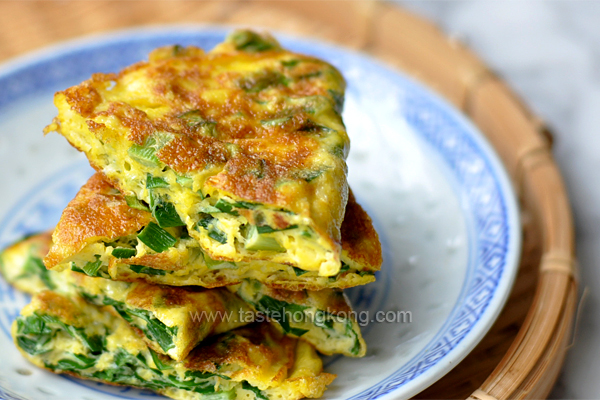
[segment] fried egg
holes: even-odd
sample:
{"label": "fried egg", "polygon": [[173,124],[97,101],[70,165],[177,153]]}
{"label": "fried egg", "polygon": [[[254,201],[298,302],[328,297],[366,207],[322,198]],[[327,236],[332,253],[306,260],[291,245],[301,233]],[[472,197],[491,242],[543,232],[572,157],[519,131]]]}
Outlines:
{"label": "fried egg", "polygon": [[306,397],[319,398],[336,376],[322,372],[322,362],[308,343],[282,335],[268,323],[254,324],[216,336],[197,347],[184,361],[175,361],[154,352],[137,336],[125,321],[102,308],[90,304],[75,296],[67,297],[51,291],[44,291],[34,296],[31,303],[24,308],[12,327],[12,334],[16,345],[25,358],[37,366],[55,372],[112,384],[132,386],[152,390],[172,398],[186,400],[263,399],[294,400]]}
{"label": "fried egg", "polygon": [[[341,116],[346,82],[336,68],[322,60],[284,50],[272,37],[248,31],[236,31],[209,53],[195,47],[172,46],[155,50],[146,62],[137,63],[117,73],[95,74],[87,81],[57,93],[53,99],[59,114],[45,132],[57,131],[87,156],[92,166],[101,172],[135,204],[150,211],[160,228],[186,227],[188,234],[211,259],[237,263],[258,260],[288,265],[324,277],[336,276],[342,268],[341,226],[348,194],[346,158],[349,150],[349,141]],[[147,239],[161,249],[173,242]]]}
{"label": "fried egg", "polygon": [[[210,288],[240,283],[245,279],[257,280],[271,287],[292,290],[319,290],[327,288],[345,288],[372,282],[382,263],[381,248],[377,234],[369,217],[350,192],[342,229],[342,259],[343,267],[335,276],[327,277],[289,265],[266,261],[236,262],[211,258],[194,238],[189,237],[186,227],[161,228],[150,212],[134,208],[127,204],[127,199],[104,178],[102,174],[96,173],[82,188],[65,209],[53,235],[53,244],[43,262],[49,269],[62,270],[75,268],[91,275],[126,281],[144,280],[148,282],[174,286],[198,285]],[[149,234],[169,241],[171,245],[167,248],[153,248],[147,244]]]}

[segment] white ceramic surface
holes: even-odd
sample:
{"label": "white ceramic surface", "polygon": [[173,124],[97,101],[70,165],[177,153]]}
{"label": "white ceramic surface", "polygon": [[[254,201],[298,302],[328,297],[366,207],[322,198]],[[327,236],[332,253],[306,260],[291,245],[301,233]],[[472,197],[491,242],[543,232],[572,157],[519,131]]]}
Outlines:
{"label": "white ceramic surface", "polygon": [[[384,265],[376,283],[348,291],[361,319],[370,321],[363,329],[369,350],[365,359],[326,358],[326,370],[339,375],[324,396],[329,399],[408,398],[436,381],[460,361],[486,333],[504,304],[516,271],[520,232],[515,201],[503,170],[491,148],[465,119],[433,94],[403,76],[357,54],[305,40],[283,38],[283,43],[292,49],[325,58],[341,69],[349,82],[344,116],[353,145],[349,158],[350,182],[359,200],[373,217],[384,248]],[[49,228],[58,220],[62,209],[91,172],[86,160],[55,133],[44,138],[40,131],[54,116],[52,92],[76,83],[97,71],[110,72],[145,57],[149,50],[164,43],[196,44],[209,48],[223,38],[225,28],[190,28],[129,32],[69,44],[14,62],[0,70],[0,187],[0,249],[23,234]],[[50,374],[29,365],[11,345],[7,327],[28,299],[0,281],[0,348],[4,349],[0,369],[0,397],[33,399],[63,398],[91,400],[114,396],[144,398],[157,396],[148,392],[108,386]],[[402,321],[376,322],[384,316],[397,316]]]}

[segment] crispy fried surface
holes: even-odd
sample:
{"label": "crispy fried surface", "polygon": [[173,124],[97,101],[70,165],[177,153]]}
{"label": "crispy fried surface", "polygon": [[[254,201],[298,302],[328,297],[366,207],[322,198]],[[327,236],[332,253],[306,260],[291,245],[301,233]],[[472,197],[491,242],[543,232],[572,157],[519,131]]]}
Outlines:
{"label": "crispy fried surface", "polygon": [[[334,276],[340,269],[340,229],[347,199],[346,160],[349,149],[349,140],[340,115],[345,87],[344,79],[332,65],[318,59],[284,50],[275,42],[258,50],[239,45],[239,33],[234,33],[227,41],[208,53],[193,47],[183,48],[176,46],[160,49],[151,54],[148,62],[140,62],[116,74],[96,74],[81,84],[57,93],[54,100],[60,114],[46,131],[55,130],[62,134],[78,149],[85,152],[92,166],[105,174],[124,193],[149,202],[149,195],[140,181],[148,173],[169,183],[170,200],[187,225],[190,233],[213,258],[226,257],[235,261],[259,259],[299,264],[298,255],[266,254],[255,250],[235,251],[232,238],[226,247],[210,242],[205,230],[192,230],[199,217],[196,206],[204,199],[197,191],[256,204],[276,213],[286,212],[297,216],[316,238],[298,238],[318,242],[320,256],[302,260],[303,269],[314,271],[319,265],[321,276]],[[151,163],[132,154],[137,147],[154,148]],[[193,180],[191,187],[173,183],[180,176]]]}
{"label": "crispy fried surface", "polygon": [[130,208],[121,194],[109,184],[107,180],[100,174],[96,174],[91,177],[65,209],[53,234],[53,244],[48,254],[44,259],[45,265],[50,268],[81,251],[85,246],[93,242],[108,241],[123,236],[135,233],[151,221],[151,213],[140,210]]}
{"label": "crispy fried surface", "polygon": [[342,247],[344,254],[348,259],[357,264],[374,271],[378,271],[382,263],[382,252],[379,237],[372,223],[371,219],[362,207],[358,204],[352,191],[350,190],[345,216],[341,227],[342,237]]}

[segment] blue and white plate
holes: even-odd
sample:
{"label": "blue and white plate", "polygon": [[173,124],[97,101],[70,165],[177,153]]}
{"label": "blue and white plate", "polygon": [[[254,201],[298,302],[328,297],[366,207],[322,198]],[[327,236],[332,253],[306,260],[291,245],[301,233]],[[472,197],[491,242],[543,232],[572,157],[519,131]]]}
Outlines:
{"label": "blue and white plate", "polygon": [[[325,59],[339,68],[349,82],[344,116],[352,143],[349,163],[349,180],[358,198],[373,218],[384,249],[384,265],[376,283],[348,290],[370,350],[363,359],[332,357],[325,359],[326,370],[339,375],[326,393],[327,399],[405,399],[428,387],[458,364],[486,334],[501,310],[515,277],[520,249],[520,228],[516,201],[507,176],[494,151],[477,130],[460,113],[423,86],[365,56],[336,47],[302,39],[279,36],[285,47]],[[0,249],[26,234],[54,227],[62,210],[92,172],[83,155],[76,152],[58,134],[42,135],[42,128],[51,121],[56,112],[52,103],[53,93],[88,78],[94,72],[113,72],[142,59],[155,47],[169,44],[196,45],[208,50],[222,40],[229,28],[201,27],[172,28],[129,31],[67,43],[11,62],[0,68]],[[0,347],[3,353],[0,368],[0,397],[22,399],[100,399],[111,398],[144,399],[158,396],[146,391],[115,387],[48,373],[28,364],[11,344],[9,325],[29,299],[0,280]]]}

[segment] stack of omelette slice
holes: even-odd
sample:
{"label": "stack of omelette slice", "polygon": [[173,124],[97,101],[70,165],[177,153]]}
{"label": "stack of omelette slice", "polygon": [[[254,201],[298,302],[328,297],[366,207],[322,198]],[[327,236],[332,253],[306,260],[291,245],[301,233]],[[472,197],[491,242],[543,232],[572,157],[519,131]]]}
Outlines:
{"label": "stack of omelette slice", "polygon": [[363,357],[367,347],[343,289],[372,282],[382,263],[380,243],[370,219],[348,188],[346,159],[350,145],[341,117],[345,84],[340,72],[322,60],[284,50],[271,36],[236,30],[209,53],[195,47],[170,46],[152,51],[148,61],[135,64],[116,74],[94,74],[91,79],[54,95],[59,114],[46,131],[57,131],[85,155],[96,172],[66,207],[53,233],[40,233],[16,243],[0,253],[0,267],[5,278],[16,287],[35,296],[13,324],[13,337],[22,354],[35,365],[57,372],[108,383],[150,389],[175,399],[294,399],[320,397],[336,376],[324,372],[318,353]]}

